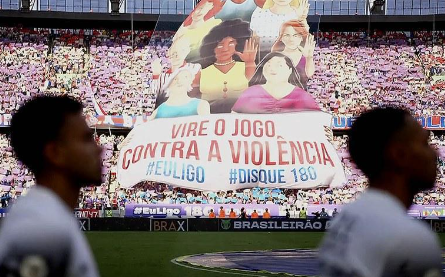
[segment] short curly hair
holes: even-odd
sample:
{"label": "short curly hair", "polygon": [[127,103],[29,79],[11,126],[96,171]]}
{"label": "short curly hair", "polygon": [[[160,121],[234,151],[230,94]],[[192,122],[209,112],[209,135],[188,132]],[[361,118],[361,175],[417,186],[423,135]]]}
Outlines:
{"label": "short curly hair", "polygon": [[39,96],[26,101],[13,115],[11,121],[10,141],[17,158],[35,174],[37,175],[41,173],[46,164],[43,152],[46,145],[50,142],[58,139],[67,119],[69,115],[82,113],[83,107],[80,102],[71,97],[65,96]]}
{"label": "short curly hair", "polygon": [[360,115],[353,124],[348,134],[349,139],[348,148],[351,158],[360,170],[372,181],[378,178],[386,165],[385,155],[391,142],[398,133],[406,127],[407,119],[410,115],[409,112],[403,109],[391,107],[383,107],[370,110]]}
{"label": "short curly hair", "polygon": [[[234,19],[232,20],[228,20],[223,22],[211,29],[209,33],[205,36],[203,40],[200,48],[201,64],[202,68],[206,68],[212,64],[216,61],[215,53],[215,49],[220,41],[227,37],[233,37],[237,42],[236,51],[243,52],[245,43],[250,37],[251,39],[253,33],[249,26],[249,22],[244,21],[240,19]],[[241,61],[238,56],[234,56],[234,60]]]}

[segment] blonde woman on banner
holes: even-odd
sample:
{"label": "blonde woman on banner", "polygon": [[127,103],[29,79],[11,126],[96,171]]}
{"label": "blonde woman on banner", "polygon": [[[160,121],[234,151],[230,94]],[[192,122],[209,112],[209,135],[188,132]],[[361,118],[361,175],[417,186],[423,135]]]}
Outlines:
{"label": "blonde woman on banner", "polygon": [[300,81],[306,91],[307,89],[307,82],[313,75],[315,71],[315,67],[313,58],[315,46],[314,37],[307,30],[303,22],[295,20],[291,20],[284,23],[281,27],[279,36],[272,48],[272,52],[280,52],[291,59],[300,77]]}
{"label": "blonde woman on banner", "polygon": [[167,81],[163,89],[167,92],[169,96],[167,100],[158,107],[151,115],[150,119],[165,118],[171,118],[195,115],[203,115],[210,114],[210,107],[208,102],[204,100],[189,97],[188,92],[192,90],[192,86],[194,77],[191,71],[186,68],[181,68],[172,74]]}
{"label": "blonde woman on banner", "polygon": [[193,84],[193,89],[189,92],[189,96],[192,97],[200,98],[199,86],[200,78],[201,64],[189,63],[185,61],[186,58],[190,52],[190,41],[184,36],[176,39],[168,50],[167,55],[169,59],[171,67],[166,72],[162,72],[163,70],[160,59],[157,59],[152,62],[151,66],[153,74],[153,79],[151,85],[151,90],[154,95],[156,95],[156,108],[167,100],[169,96],[166,91],[161,89],[165,86],[167,81],[174,72],[182,68],[188,68],[194,77]]}
{"label": "blonde woman on banner", "polygon": [[266,0],[262,8],[258,7],[253,12],[250,23],[250,27],[255,34],[260,38],[260,49],[262,56],[268,53],[279,35],[280,28],[283,23],[290,20],[298,20],[304,22],[307,30],[309,30],[306,20],[309,10],[309,5],[308,0]]}

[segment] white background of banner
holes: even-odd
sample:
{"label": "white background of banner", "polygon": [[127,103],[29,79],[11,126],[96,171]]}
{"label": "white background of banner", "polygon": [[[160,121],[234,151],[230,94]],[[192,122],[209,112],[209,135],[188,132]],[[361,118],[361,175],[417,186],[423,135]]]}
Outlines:
{"label": "white background of banner", "polygon": [[[346,181],[342,166],[336,151],[327,138],[324,126],[331,126],[331,115],[326,113],[314,111],[303,112],[265,115],[239,114],[214,114],[206,116],[193,116],[177,118],[156,119],[138,126],[129,133],[129,139],[122,148],[119,156],[117,177],[122,187],[130,187],[144,180],[161,182],[180,187],[205,191],[229,190],[256,187],[291,188],[307,188],[323,186],[339,187]],[[303,149],[303,141],[316,142],[322,158],[321,144],[324,143],[334,166],[321,164],[317,160],[315,164],[304,163],[300,164],[297,156],[293,165],[289,141],[300,141]],[[229,183],[231,169],[252,169],[281,170],[284,175],[283,183],[267,183],[261,182],[239,183],[239,177],[236,183]],[[252,142],[259,142],[263,147],[263,161],[261,165],[253,165],[250,151],[248,165],[244,160],[244,141],[250,146]],[[205,180],[200,179],[201,183],[187,180],[187,173],[183,180],[182,169],[183,164],[195,167],[201,166],[205,173]],[[182,129],[176,138],[172,139],[172,128],[181,124],[190,124],[192,121],[197,123],[197,136],[187,136],[181,137]],[[283,160],[289,161],[290,165],[266,165],[266,142],[269,143],[270,161],[278,162],[279,157],[278,148],[278,141],[285,141],[281,147],[289,152],[283,156]],[[234,135],[236,121],[247,120],[251,123],[251,136],[245,131],[246,136]],[[304,182],[300,180],[299,169],[303,166],[306,170],[309,166],[313,166],[317,176],[314,180],[309,179]],[[184,142],[184,158],[177,157],[172,158],[172,146],[173,142]],[[208,162],[212,139],[217,142],[221,156],[221,163],[215,158]],[[195,141],[198,148],[199,160],[192,157],[186,160],[185,156],[191,141]],[[239,164],[232,161],[232,153],[229,141],[233,142],[236,151],[238,145],[238,141],[242,141]],[[164,176],[164,162],[176,162],[177,170],[174,178],[172,173],[168,176]],[[143,159],[147,144],[158,142],[155,158],[151,158],[149,154]],[[272,137],[265,136],[255,137],[254,132],[259,136],[266,125],[266,120],[269,127],[274,126],[276,134]],[[161,157],[162,146],[159,142],[169,142],[165,148],[165,158]],[[221,132],[223,127],[222,121],[226,122],[224,135],[215,135],[215,129]],[[134,155],[136,163],[131,163],[134,152],[141,153],[141,159],[137,161],[138,155]],[[159,160],[162,167],[156,171],[160,176],[153,173]],[[317,152],[309,147],[311,156],[317,157]],[[201,123],[206,129],[201,131],[202,136],[198,135]],[[153,170],[148,170],[148,165],[155,163]],[[295,183],[294,168],[298,179]],[[127,169],[123,169],[124,163],[129,165]],[[259,150],[255,156],[258,162]],[[252,127],[255,120],[257,127]],[[272,133],[269,128],[268,135]],[[257,150],[260,145],[256,143]],[[245,126],[250,125],[245,121]],[[134,151],[140,145],[139,150]]]}

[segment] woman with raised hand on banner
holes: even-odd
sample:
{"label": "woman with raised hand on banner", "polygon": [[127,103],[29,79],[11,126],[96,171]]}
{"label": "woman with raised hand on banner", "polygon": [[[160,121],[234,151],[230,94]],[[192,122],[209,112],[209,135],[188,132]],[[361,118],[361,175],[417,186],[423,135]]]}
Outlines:
{"label": "woman with raised hand on banner", "polygon": [[261,54],[267,54],[278,37],[280,28],[283,23],[290,20],[298,20],[305,23],[306,30],[309,30],[306,20],[308,14],[309,8],[308,0],[266,0],[262,8],[258,7],[255,10],[252,15],[250,23],[250,27],[255,34],[260,38],[260,46]]}
{"label": "woman with raised hand on banner", "polygon": [[187,61],[195,62],[199,57],[199,48],[203,39],[210,31],[214,27],[221,23],[223,21],[220,19],[215,19],[215,15],[223,8],[224,2],[220,0],[203,0],[198,3],[196,7],[183,23],[179,29],[174,36],[173,41],[174,41],[178,38],[183,36],[189,39],[191,51],[187,59]]}
{"label": "woman with raised hand on banner", "polygon": [[255,71],[258,46],[252,36],[252,32],[249,27],[249,23],[238,19],[226,21],[213,28],[208,35],[204,38],[203,43],[200,49],[201,60],[203,69],[201,73],[200,84],[201,97],[211,103],[211,113],[230,113],[233,105],[242,92],[248,87],[248,83]]}
{"label": "woman with raised hand on banner", "polygon": [[314,37],[307,30],[303,22],[296,20],[290,20],[281,25],[279,37],[272,47],[272,52],[280,52],[291,58],[292,61],[300,77],[300,81],[304,87],[301,88],[307,89],[307,80],[312,77],[315,71],[315,67],[313,58],[315,46]]}
{"label": "woman with raised hand on banner", "polygon": [[174,72],[182,68],[188,68],[194,77],[192,86],[193,86],[192,90],[187,94],[191,97],[200,98],[199,85],[201,66],[200,64],[186,62],[185,60],[190,51],[190,42],[187,37],[182,36],[175,40],[169,49],[167,53],[171,66],[166,72],[162,72],[162,66],[159,59],[154,60],[151,65],[153,75],[153,79],[151,85],[151,90],[154,95],[156,95],[156,108],[167,100],[169,96],[166,91],[162,90],[166,82]]}
{"label": "woman with raised hand on banner", "polygon": [[265,57],[258,66],[256,71],[249,83],[249,88],[245,90],[233,107],[233,112],[240,113],[259,114],[282,113],[292,112],[306,110],[321,110],[311,95],[302,89],[298,74],[290,58],[278,52],[272,52]]}
{"label": "woman with raised hand on banner", "polygon": [[204,100],[189,97],[188,92],[192,89],[193,75],[187,68],[183,68],[176,71],[168,79],[163,89],[167,91],[169,98],[156,109],[151,115],[150,119],[165,118],[171,118],[195,115],[203,115],[210,114],[210,110],[209,103]]}

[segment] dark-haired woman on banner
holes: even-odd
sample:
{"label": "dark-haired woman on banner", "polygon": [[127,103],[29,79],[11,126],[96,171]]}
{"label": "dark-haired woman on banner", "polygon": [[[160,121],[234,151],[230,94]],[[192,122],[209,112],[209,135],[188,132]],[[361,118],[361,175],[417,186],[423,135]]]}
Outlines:
{"label": "dark-haired woman on banner", "polygon": [[298,74],[290,58],[278,52],[274,52],[267,55],[258,66],[256,71],[249,83],[250,87],[243,92],[233,107],[233,112],[240,113],[260,114],[283,113],[307,110],[321,110],[311,95],[302,89]]}
{"label": "dark-haired woman on banner", "polygon": [[201,98],[210,102],[211,106],[211,113],[230,113],[233,105],[242,92],[248,87],[248,83],[255,71],[256,65],[255,61],[258,49],[258,46],[252,37],[252,32],[249,27],[249,23],[238,19],[226,21],[213,28],[203,40],[200,52],[202,63],[202,69],[200,82]]}

